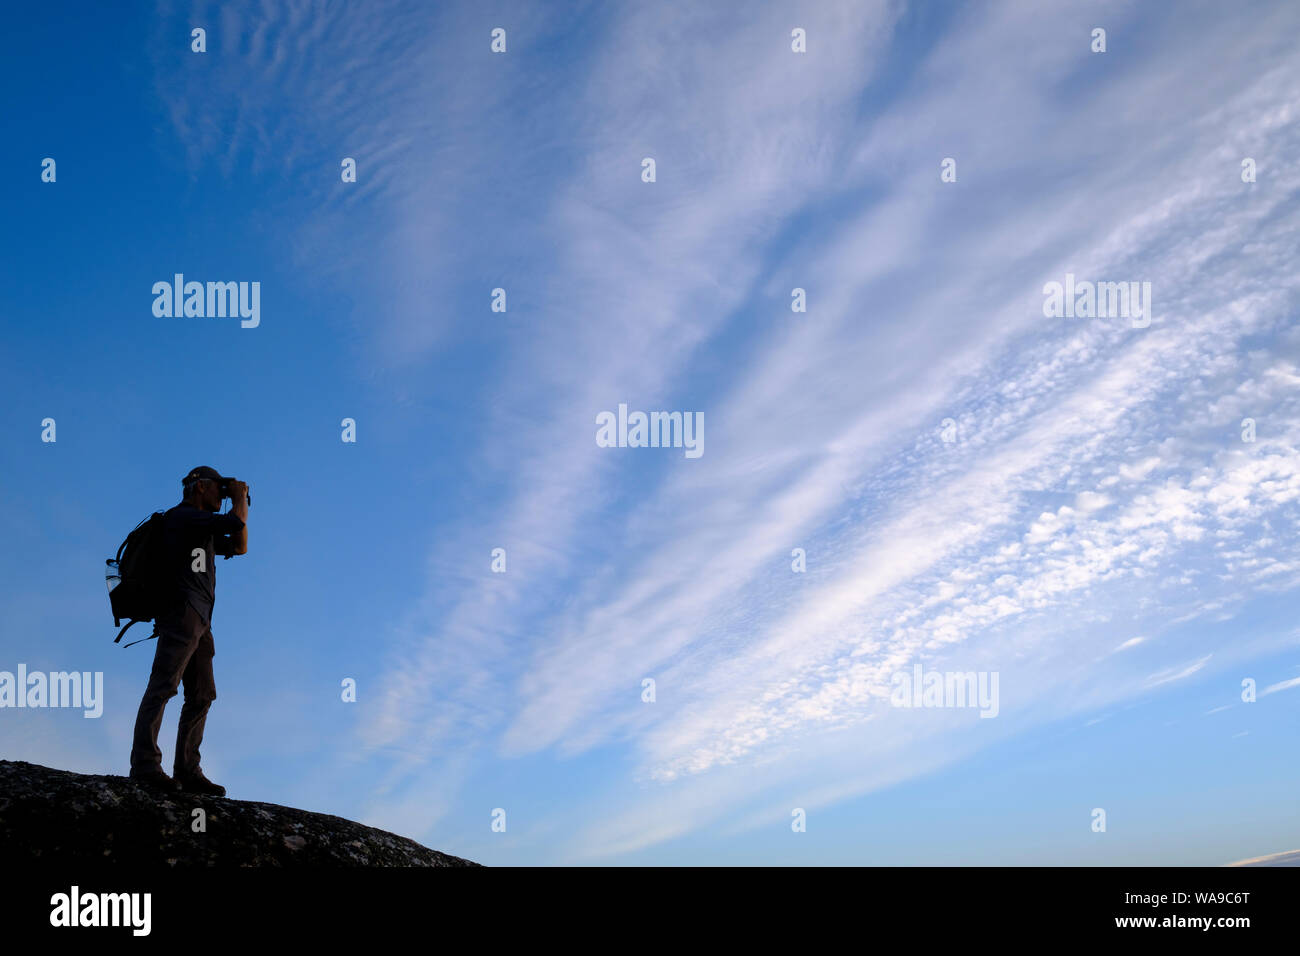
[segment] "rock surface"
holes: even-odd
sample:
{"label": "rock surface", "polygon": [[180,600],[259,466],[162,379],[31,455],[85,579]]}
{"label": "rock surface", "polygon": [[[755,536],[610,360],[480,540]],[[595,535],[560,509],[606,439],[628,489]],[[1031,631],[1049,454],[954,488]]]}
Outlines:
{"label": "rock surface", "polygon": [[[430,849],[406,838],[335,816],[265,803],[183,793],[166,794],[148,790],[122,776],[77,774],[29,763],[0,760],[0,859],[63,864],[113,863],[167,867],[228,866],[479,866],[470,861]],[[207,832],[193,832],[194,810],[204,810]]]}

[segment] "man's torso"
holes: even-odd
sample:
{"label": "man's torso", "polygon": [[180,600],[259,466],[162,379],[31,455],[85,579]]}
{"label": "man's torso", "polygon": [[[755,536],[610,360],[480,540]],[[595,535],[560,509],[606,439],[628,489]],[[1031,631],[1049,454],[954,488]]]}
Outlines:
{"label": "man's torso", "polygon": [[199,614],[205,623],[210,622],[215,600],[215,560],[218,555],[231,555],[234,547],[229,535],[242,527],[242,522],[233,515],[209,512],[181,503],[165,512],[163,525],[161,606],[159,616],[170,618],[182,617],[187,604]]}

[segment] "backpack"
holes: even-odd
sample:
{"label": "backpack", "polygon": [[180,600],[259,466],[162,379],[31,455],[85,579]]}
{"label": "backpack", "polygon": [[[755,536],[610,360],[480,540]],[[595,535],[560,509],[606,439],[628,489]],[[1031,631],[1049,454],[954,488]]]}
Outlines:
{"label": "backpack", "polygon": [[[158,589],[162,578],[160,563],[162,548],[164,512],[155,512],[144,519],[128,535],[119,548],[115,559],[107,559],[110,603],[115,626],[119,626],[122,619],[128,619],[128,623],[120,629],[113,643],[118,643],[128,628],[136,623],[152,621],[158,609]],[[113,584],[114,570],[118,577],[117,584]],[[143,641],[157,636],[155,632]],[[142,642],[134,641],[124,647]]]}

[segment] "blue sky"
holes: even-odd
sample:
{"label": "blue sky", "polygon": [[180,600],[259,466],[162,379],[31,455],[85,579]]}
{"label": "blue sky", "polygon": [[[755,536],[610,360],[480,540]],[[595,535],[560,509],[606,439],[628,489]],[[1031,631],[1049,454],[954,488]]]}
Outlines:
{"label": "blue sky", "polygon": [[[1216,864],[1300,847],[1297,788],[1300,435],[1300,204],[1295,4],[1010,3],[212,4],[14,10],[4,32],[3,347],[0,351],[1,669],[103,671],[106,711],[0,710],[0,755],[86,772],[123,774],[153,646],[114,647],[102,563],[141,516],[176,503],[181,474],[207,463],[252,484],[249,555],[218,564],[214,703],[202,763],[232,794],[356,818],[487,864]],[[151,285],[178,272],[198,281],[260,281],[261,322],[153,316]],[[1151,320],[1044,317],[1044,284],[1065,277],[1153,283]],[[619,407],[704,413],[704,450],[597,447],[595,415]],[[926,670],[999,673],[1000,712],[890,707],[892,674]],[[179,697],[159,738],[169,767]],[[190,52],[191,28],[207,29],[207,53]],[[1107,52],[1089,51],[1093,27],[1107,29]],[[342,158],[356,158],[358,182],[341,182]],[[494,27],[506,29],[506,53],[488,50]],[[343,418],[356,419],[356,444],[339,440]],[[793,28],[807,30],[807,53],[791,52]]]}

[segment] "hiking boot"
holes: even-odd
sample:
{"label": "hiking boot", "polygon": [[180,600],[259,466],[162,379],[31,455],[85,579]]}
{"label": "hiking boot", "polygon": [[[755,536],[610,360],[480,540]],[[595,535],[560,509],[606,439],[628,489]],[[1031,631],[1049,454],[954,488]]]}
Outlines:
{"label": "hiking boot", "polygon": [[190,774],[177,774],[175,778],[179,788],[185,792],[225,797],[226,792],[225,788],[208,780],[200,769]]}
{"label": "hiking boot", "polygon": [[178,783],[159,768],[144,770],[131,769],[129,779],[141,786],[152,790],[171,793],[180,790]]}

